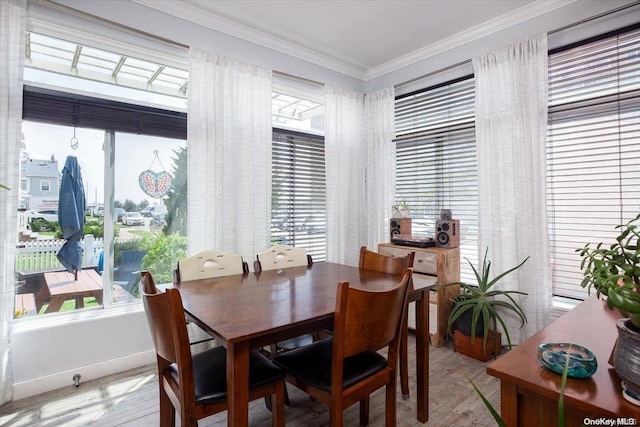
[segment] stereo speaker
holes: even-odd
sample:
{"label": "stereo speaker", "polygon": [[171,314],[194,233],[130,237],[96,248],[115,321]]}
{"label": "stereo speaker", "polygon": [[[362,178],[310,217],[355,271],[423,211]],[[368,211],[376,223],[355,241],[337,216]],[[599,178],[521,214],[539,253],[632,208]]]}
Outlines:
{"label": "stereo speaker", "polygon": [[411,236],[411,218],[390,218],[390,239],[393,241],[394,238],[398,238],[402,235]]}
{"label": "stereo speaker", "polygon": [[436,246],[443,248],[456,248],[459,246],[460,238],[460,227],[459,220],[436,220]]}

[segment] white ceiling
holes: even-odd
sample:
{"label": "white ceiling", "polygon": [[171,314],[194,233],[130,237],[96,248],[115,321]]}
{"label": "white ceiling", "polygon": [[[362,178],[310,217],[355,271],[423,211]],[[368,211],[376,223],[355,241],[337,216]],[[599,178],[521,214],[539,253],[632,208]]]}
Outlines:
{"label": "white ceiling", "polygon": [[432,55],[524,21],[577,0],[336,0],[177,0],[173,1],[131,0],[138,3],[205,26],[327,67],[365,80],[423,59]]}

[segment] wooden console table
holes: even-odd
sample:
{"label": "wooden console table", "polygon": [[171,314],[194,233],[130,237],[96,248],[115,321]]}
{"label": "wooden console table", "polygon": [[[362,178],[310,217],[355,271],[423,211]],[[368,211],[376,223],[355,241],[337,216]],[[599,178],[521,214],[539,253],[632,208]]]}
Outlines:
{"label": "wooden console table", "polygon": [[[459,286],[440,288],[436,286],[460,281],[460,255],[459,248],[449,249],[435,247],[421,248],[395,245],[390,243],[383,243],[378,245],[378,252],[390,256],[402,257],[411,252],[415,252],[413,281],[415,289],[431,286],[433,290],[430,294],[430,340],[431,344],[437,347],[441,346],[446,338],[448,318],[452,307],[451,299],[459,294]],[[416,324],[411,305],[409,311],[409,328]]]}
{"label": "wooden console table", "polygon": [[622,397],[620,381],[613,367],[609,365],[608,361],[618,334],[615,321],[623,316],[616,310],[612,311],[607,308],[604,302],[593,297],[582,303],[518,346],[487,366],[487,373],[501,380],[501,415],[508,426],[543,426],[548,427],[557,425],[557,404],[559,396],[561,376],[543,367],[537,359],[537,348],[539,344],[551,342],[570,342],[582,345],[593,351],[598,361],[598,368],[592,379],[568,379],[565,389],[565,417],[567,426],[581,426],[585,424],[585,419],[595,419],[604,418],[616,420],[623,417],[635,419],[636,423],[640,422],[640,408],[628,402]]}

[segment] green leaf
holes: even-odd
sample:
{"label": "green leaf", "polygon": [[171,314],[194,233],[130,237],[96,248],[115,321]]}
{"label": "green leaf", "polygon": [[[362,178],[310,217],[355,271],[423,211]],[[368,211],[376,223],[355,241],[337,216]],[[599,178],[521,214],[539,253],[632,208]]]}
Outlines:
{"label": "green leaf", "polygon": [[506,422],[502,419],[498,413],[488,400],[468,376],[465,373],[465,376],[470,383],[485,405],[490,412],[496,422],[498,426],[503,427],[507,426]]}

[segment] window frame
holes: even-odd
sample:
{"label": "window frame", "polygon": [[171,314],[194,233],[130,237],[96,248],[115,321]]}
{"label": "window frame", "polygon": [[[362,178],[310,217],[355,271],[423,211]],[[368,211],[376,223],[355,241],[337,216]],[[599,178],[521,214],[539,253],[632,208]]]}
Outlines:
{"label": "window frame", "polygon": [[[272,181],[271,238],[272,244],[281,244],[304,247],[315,262],[326,261],[327,218],[326,213],[326,177],[324,136],[274,127],[272,131]],[[284,184],[287,201],[281,205],[278,201],[278,178],[288,175],[290,180]],[[312,155],[318,152],[318,148],[311,145],[296,147],[296,144],[306,144],[321,145],[322,159],[317,159]],[[287,155],[282,146],[289,146]],[[314,184],[322,184],[322,189],[318,189]],[[289,142],[279,141],[286,138]],[[295,188],[298,182],[302,186]],[[318,180],[312,182],[314,177]]]}
{"label": "window frame", "polygon": [[[622,92],[620,88],[621,62],[619,40],[637,32],[638,41],[634,43],[637,60],[640,44],[640,24],[634,24],[549,51],[549,96],[547,142],[547,194],[548,224],[552,271],[553,296],[580,300],[588,298],[588,291],[580,286],[582,275],[580,268],[581,259],[575,251],[593,240],[614,243],[616,232],[615,227],[631,219],[630,214],[638,211],[625,206],[634,205],[633,196],[624,195],[624,187],[634,186],[632,178],[623,169],[624,154],[624,135],[639,133],[640,125],[634,132],[630,119],[623,119],[625,108],[640,109],[640,87]],[[611,92],[611,80],[607,83],[607,75],[619,81],[614,85],[616,92]],[[590,170],[587,178],[570,171]],[[616,192],[617,196],[609,199],[603,190]],[[617,169],[606,165],[607,158],[611,158],[611,163],[618,163]],[[640,155],[636,155],[635,167],[640,166]],[[593,153],[589,162],[585,153]],[[636,73],[640,73],[640,66],[635,65]],[[562,80],[565,75],[573,78]]]}
{"label": "window frame", "polygon": [[[396,97],[396,160],[396,202],[405,198],[411,207],[412,233],[424,237],[435,237],[435,225],[440,216],[440,209],[452,209],[453,219],[460,219],[461,236],[460,247],[461,255],[474,263],[477,259],[478,204],[477,199],[477,164],[475,160],[475,117],[474,108],[475,84],[473,75],[469,75]],[[464,159],[468,172],[475,175],[475,192],[465,193],[472,189],[473,185],[461,185],[462,181],[468,182],[469,178],[459,173],[461,169],[451,165]],[[461,263],[461,280],[473,280],[473,273],[468,263]],[[451,155],[447,150],[459,143],[462,148]],[[425,205],[429,193],[433,199]],[[429,161],[435,157],[439,160],[434,162]],[[416,109],[411,110],[412,101]],[[450,97],[453,93],[453,103]],[[411,145],[417,146],[412,150]]]}
{"label": "window frame", "polygon": [[51,180],[49,179],[41,179],[40,182],[40,191],[44,193],[47,192],[47,193],[51,191]]}

